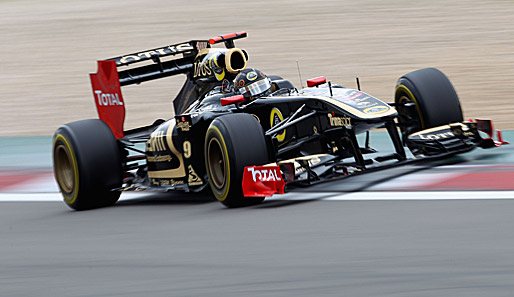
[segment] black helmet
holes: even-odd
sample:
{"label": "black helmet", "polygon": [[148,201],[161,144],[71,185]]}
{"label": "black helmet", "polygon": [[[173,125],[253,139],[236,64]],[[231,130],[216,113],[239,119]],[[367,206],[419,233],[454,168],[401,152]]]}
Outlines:
{"label": "black helmet", "polygon": [[240,94],[244,96],[247,101],[251,101],[263,96],[269,95],[271,92],[271,82],[269,78],[262,72],[253,68],[249,68],[242,71],[235,77],[234,82],[234,89],[236,94]]}

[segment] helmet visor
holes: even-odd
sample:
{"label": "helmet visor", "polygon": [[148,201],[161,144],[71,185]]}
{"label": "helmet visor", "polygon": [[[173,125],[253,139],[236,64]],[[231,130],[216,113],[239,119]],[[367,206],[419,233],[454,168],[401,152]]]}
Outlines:
{"label": "helmet visor", "polygon": [[245,87],[239,89],[240,94],[246,94],[244,93],[249,92],[251,97],[252,96],[256,96],[261,94],[265,92],[270,89],[271,89],[271,84],[268,78],[264,78]]}

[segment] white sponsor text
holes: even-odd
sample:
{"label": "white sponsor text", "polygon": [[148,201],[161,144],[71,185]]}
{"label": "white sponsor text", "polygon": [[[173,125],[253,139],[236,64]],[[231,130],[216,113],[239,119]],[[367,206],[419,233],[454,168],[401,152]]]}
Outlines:
{"label": "white sponsor text", "polygon": [[118,94],[102,93],[102,91],[100,90],[94,90],[95,94],[97,95],[98,103],[101,106],[123,105],[123,102],[119,100],[119,98]]}
{"label": "white sponsor text", "polygon": [[270,169],[265,169],[257,170],[252,167],[250,167],[246,169],[252,173],[253,182],[254,181],[255,183],[257,180],[262,181],[278,181],[282,180],[281,177],[280,173],[278,173],[276,168]]}

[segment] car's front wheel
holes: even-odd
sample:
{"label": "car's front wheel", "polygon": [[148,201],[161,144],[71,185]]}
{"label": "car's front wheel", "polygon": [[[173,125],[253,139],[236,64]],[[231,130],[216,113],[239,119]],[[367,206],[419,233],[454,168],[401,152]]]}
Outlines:
{"label": "car's front wheel", "polygon": [[440,70],[433,68],[425,68],[403,75],[397,82],[395,93],[395,101],[399,115],[399,122],[403,132],[407,135],[422,130],[455,122],[463,122],[463,117],[460,102],[453,86],[450,81]]}
{"label": "car's front wheel", "polygon": [[248,114],[229,114],[217,118],[212,122],[207,131],[205,141],[205,157],[206,169],[211,189],[215,197],[227,207],[236,207],[250,205],[262,202],[264,198],[258,197],[244,197],[242,190],[242,180],[245,166],[258,165],[263,165],[269,162],[268,152],[265,137],[261,126],[253,116]]}

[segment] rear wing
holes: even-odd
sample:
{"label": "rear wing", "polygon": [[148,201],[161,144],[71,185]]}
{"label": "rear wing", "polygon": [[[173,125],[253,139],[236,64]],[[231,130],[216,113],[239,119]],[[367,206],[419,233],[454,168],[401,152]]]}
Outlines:
{"label": "rear wing", "polygon": [[[179,74],[185,74],[192,71],[194,58],[199,51],[210,46],[208,40],[196,40],[188,42],[176,44],[144,51],[108,59],[105,61],[115,61],[116,67],[120,67],[151,60],[153,63],[148,65],[131,68],[126,70],[118,71],[120,84],[122,86],[134,84],[138,84],[142,82]],[[171,56],[173,59],[164,62],[162,58]],[[182,58],[177,58],[178,54],[182,54]]]}
{"label": "rear wing", "polygon": [[135,84],[139,84],[143,82],[180,74],[189,75],[185,85],[189,92],[181,91],[178,96],[194,96],[195,92],[190,92],[193,86],[190,77],[194,70],[194,59],[199,52],[215,44],[223,42],[227,48],[233,48],[235,39],[247,37],[247,32],[238,32],[215,37],[208,40],[193,40],[125,55],[104,60],[98,61],[98,68],[97,73],[90,74],[92,87],[99,118],[108,124],[117,139],[125,136],[123,128],[125,116],[125,106],[120,87]]}

